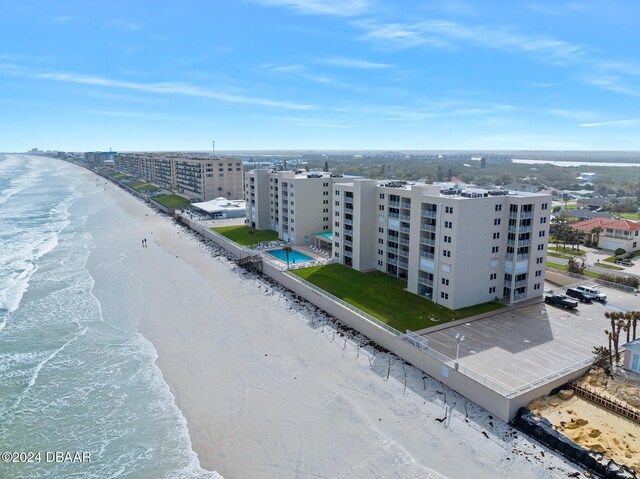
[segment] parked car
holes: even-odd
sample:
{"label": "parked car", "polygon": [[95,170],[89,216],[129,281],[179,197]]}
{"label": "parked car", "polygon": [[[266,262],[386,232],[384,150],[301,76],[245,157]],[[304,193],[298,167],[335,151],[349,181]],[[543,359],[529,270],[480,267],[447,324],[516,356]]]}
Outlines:
{"label": "parked car", "polygon": [[602,303],[607,303],[607,295],[603,293],[599,290],[595,288],[591,287],[583,286],[578,286],[576,289],[588,295],[593,299],[598,301]]}
{"label": "parked car", "polygon": [[573,298],[578,300],[584,303],[591,303],[593,298],[592,295],[587,294],[580,290],[573,288],[568,288],[566,291],[566,295]]}
{"label": "parked car", "polygon": [[576,309],[578,306],[578,301],[567,296],[554,294],[550,294],[545,296],[545,303],[562,307],[566,309]]}

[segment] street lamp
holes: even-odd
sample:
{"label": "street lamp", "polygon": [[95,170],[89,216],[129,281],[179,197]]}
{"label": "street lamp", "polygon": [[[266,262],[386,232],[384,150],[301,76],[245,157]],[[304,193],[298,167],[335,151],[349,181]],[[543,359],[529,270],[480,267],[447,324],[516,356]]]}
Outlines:
{"label": "street lamp", "polygon": [[465,340],[465,336],[460,334],[460,333],[455,334],[455,339],[457,343],[456,350],[456,354],[455,369],[458,370],[458,361],[459,355],[460,343]]}

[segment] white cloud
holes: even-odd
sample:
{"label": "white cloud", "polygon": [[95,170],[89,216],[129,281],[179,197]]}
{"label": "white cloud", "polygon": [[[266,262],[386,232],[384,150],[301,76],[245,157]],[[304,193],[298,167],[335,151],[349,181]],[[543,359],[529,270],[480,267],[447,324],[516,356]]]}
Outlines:
{"label": "white cloud", "polygon": [[586,128],[595,127],[615,125],[623,125],[636,124],[640,123],[640,119],[628,119],[624,120],[617,120],[607,121],[588,123],[583,123],[578,126],[583,127],[588,127]]}
{"label": "white cloud", "polygon": [[329,58],[318,60],[319,63],[342,67],[350,68],[363,69],[384,69],[391,68],[392,65],[384,63],[380,63],[356,59],[350,58],[332,57],[334,58]]}
{"label": "white cloud", "polygon": [[361,15],[367,13],[371,8],[373,4],[371,0],[255,0],[264,5],[285,7],[297,13],[312,15],[327,15],[347,17]]}
{"label": "white cloud", "polygon": [[28,75],[35,78],[70,83],[90,85],[168,95],[179,95],[205,98],[232,103],[281,108],[295,110],[305,110],[314,109],[312,105],[295,103],[268,99],[237,94],[229,94],[215,91],[184,83],[171,82],[149,83],[141,83],[124,81],[101,77],[87,76],[73,73],[48,72]]}

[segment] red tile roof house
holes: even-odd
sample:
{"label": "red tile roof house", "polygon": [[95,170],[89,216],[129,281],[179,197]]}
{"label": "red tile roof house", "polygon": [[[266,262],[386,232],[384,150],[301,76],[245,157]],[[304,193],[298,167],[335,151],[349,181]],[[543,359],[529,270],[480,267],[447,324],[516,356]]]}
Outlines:
{"label": "red tile roof house", "polygon": [[599,236],[598,247],[608,250],[614,251],[619,248],[621,248],[628,252],[634,251],[640,249],[640,224],[626,219],[615,219],[594,218],[587,220],[578,222],[571,225],[574,229],[586,232],[586,240],[592,243],[596,236],[591,230],[599,226],[602,230]]}
{"label": "red tile roof house", "polygon": [[624,361],[623,366],[626,370],[638,373],[640,373],[640,338],[623,345],[624,350]]}

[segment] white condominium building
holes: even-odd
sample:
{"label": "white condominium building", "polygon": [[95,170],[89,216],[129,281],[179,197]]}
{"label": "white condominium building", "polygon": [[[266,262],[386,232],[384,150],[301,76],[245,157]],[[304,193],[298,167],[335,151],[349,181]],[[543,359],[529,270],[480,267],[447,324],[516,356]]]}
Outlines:
{"label": "white condominium building", "polygon": [[442,190],[440,186],[409,182],[356,179],[334,184],[332,199],[333,256],[337,261],[360,271],[379,270],[406,281],[408,291],[425,297],[450,309],[456,309],[504,298],[511,303],[543,295],[551,196],[542,194],[462,188]]}
{"label": "white condominium building", "polygon": [[278,232],[280,238],[296,245],[309,244],[313,235],[332,232],[332,185],[338,181],[345,181],[344,177],[325,172],[316,171],[306,172],[280,171],[271,171],[267,169],[257,169],[246,172],[245,183],[245,196],[247,203],[247,224],[259,230],[273,230]]}

